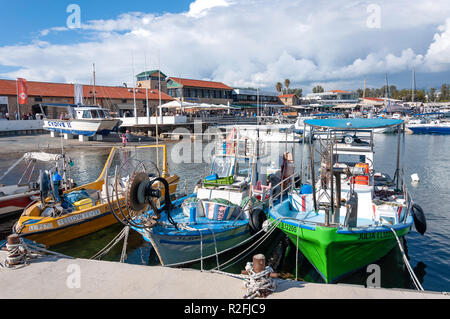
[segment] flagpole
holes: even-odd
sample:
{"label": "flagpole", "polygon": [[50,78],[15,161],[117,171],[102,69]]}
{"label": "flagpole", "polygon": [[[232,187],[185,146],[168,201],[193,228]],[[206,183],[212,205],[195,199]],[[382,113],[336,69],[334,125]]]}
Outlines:
{"label": "flagpole", "polygon": [[17,101],[17,110],[16,110],[18,114],[18,120],[21,120],[20,111],[19,95],[18,90],[18,79],[16,79],[16,85]]}

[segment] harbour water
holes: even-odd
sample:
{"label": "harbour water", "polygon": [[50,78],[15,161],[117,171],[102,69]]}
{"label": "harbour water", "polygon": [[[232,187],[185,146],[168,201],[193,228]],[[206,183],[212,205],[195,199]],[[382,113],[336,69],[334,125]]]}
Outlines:
{"label": "harbour water", "polygon": [[[406,135],[405,180],[413,200],[421,206],[425,212],[428,226],[426,234],[422,236],[414,230],[406,236],[406,247],[410,263],[425,290],[438,291],[450,291],[450,249],[448,243],[450,239],[450,186],[447,182],[450,178],[450,148],[445,146],[450,144],[450,136],[426,135]],[[68,255],[81,258],[90,258],[109,243],[121,230],[123,226],[117,224],[98,232],[52,248],[52,250]],[[98,176],[107,158],[109,150],[103,149],[76,151],[71,150],[67,153],[75,163],[72,173],[76,183],[80,185],[93,180]],[[377,262],[381,270],[381,286],[387,288],[414,288],[398,248],[394,248],[387,256]],[[178,188],[191,190],[197,181],[206,175],[210,165],[205,162],[176,164],[172,153],[176,151],[177,144],[168,144],[169,165],[170,173],[179,175],[182,180],[187,180],[186,186],[182,183]],[[275,232],[271,237],[270,243],[266,243],[258,248],[258,252],[262,252],[269,256],[282,256],[281,272],[287,277],[294,278],[296,253],[292,246],[285,250],[286,245],[282,245],[284,236],[281,232]],[[375,139],[375,168],[394,176],[397,136],[388,134],[376,134]],[[151,265],[157,263],[149,243],[145,242],[137,233],[131,230],[127,247],[127,263]],[[298,279],[314,282],[323,282],[320,277],[306,260],[300,256]],[[368,275],[365,268],[340,280],[341,283],[365,285]],[[283,144],[279,150],[292,151],[298,171],[302,150],[302,144]],[[0,222],[0,240],[9,235],[15,219]],[[0,163],[0,173],[8,168],[20,155],[7,157],[3,154]],[[119,261],[122,246],[120,243],[103,260]],[[226,270],[238,274],[250,259],[250,255]],[[220,264],[239,252],[233,251],[221,257]],[[202,265],[205,269],[216,267],[216,259]],[[412,183],[410,176],[416,172],[420,178],[420,183]],[[154,160],[154,154],[149,154],[150,160]],[[201,265],[191,265],[196,269]]]}

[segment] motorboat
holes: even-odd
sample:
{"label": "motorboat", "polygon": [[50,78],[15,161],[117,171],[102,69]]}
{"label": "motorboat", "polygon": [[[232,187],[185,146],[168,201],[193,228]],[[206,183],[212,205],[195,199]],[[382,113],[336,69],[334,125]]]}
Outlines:
{"label": "motorboat", "polygon": [[108,110],[98,106],[73,105],[67,104],[40,104],[43,115],[44,113],[43,106],[49,106],[63,108],[67,111],[60,119],[54,119],[44,118],[43,128],[46,130],[62,134],[80,135],[90,137],[97,135],[105,136],[114,131],[117,131],[121,123],[121,120],[112,118]]}

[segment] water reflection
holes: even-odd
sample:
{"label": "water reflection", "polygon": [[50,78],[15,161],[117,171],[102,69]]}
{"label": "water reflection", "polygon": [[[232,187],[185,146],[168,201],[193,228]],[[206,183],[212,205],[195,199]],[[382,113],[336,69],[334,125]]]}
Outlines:
{"label": "water reflection", "polygon": [[[423,207],[427,218],[428,230],[424,237],[414,230],[406,236],[408,258],[419,280],[426,290],[448,291],[450,287],[450,279],[447,275],[450,271],[450,251],[448,245],[450,238],[450,184],[446,181],[450,180],[450,148],[444,146],[449,145],[450,137],[441,136],[411,135],[407,137],[406,148],[405,181],[413,199]],[[53,249],[64,254],[82,258],[90,258],[109,243],[122,229],[123,225],[117,224],[106,229],[55,247]],[[400,250],[396,246],[390,253],[376,263],[381,267],[381,287],[392,288],[406,288],[415,289],[404,263]],[[99,149],[91,152],[71,152],[67,154],[76,162],[72,172],[75,182],[81,185],[96,179],[104,165],[109,153],[109,149]],[[297,253],[294,246],[289,243],[284,251],[279,270],[285,277],[295,278],[296,271],[299,279],[314,282],[324,282],[308,261],[299,254],[299,268],[295,269]],[[209,163],[180,163],[170,155],[176,144],[168,144],[167,149],[169,170],[170,174],[178,174],[182,180],[186,180],[186,189],[191,190],[200,179],[208,174]],[[397,136],[393,135],[375,134],[375,165],[377,170],[384,171],[392,176],[395,169]],[[129,237],[126,262],[134,264],[158,264],[157,259],[152,251],[151,245],[143,240],[136,232],[131,231]],[[271,144],[271,151],[281,154],[287,150],[293,153],[297,171],[300,171],[302,151],[308,152],[308,147],[301,144]],[[338,281],[342,283],[365,285],[368,275],[364,268]],[[282,232],[276,232],[267,246],[259,248],[270,257],[276,250],[276,244],[285,238]],[[103,260],[119,261],[122,248],[121,242]],[[156,150],[149,149],[139,153],[140,159],[156,162]],[[11,220],[0,224],[0,238],[9,234],[15,220]],[[239,273],[251,256],[227,270]],[[0,161],[0,171],[3,171],[17,159],[12,158]],[[132,153],[123,153],[114,165],[121,163],[129,159]],[[420,177],[420,182],[415,184],[411,183],[410,175],[416,172]],[[204,268],[215,267],[217,261],[213,259],[204,264]],[[220,256],[222,262],[234,255]],[[158,158],[162,161],[162,151]],[[191,267],[199,268],[198,264]]]}

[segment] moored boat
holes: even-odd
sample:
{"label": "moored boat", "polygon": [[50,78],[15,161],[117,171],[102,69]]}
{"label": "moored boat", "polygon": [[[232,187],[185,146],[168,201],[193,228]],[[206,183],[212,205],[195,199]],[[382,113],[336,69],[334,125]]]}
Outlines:
{"label": "moored boat", "polygon": [[400,175],[400,132],[395,178],[391,179],[387,174],[375,171],[374,158],[373,129],[388,126],[396,126],[399,132],[403,121],[399,120],[359,119],[352,119],[330,120],[307,120],[306,124],[311,127],[313,133],[316,128],[327,129],[329,137],[324,144],[320,143],[320,150],[316,150],[311,144],[310,168],[314,160],[314,153],[318,151],[321,155],[320,178],[316,179],[315,166],[310,170],[309,183],[305,183],[301,188],[292,190],[289,194],[289,198],[271,208],[269,212],[270,219],[277,222],[278,226],[289,238],[314,267],[327,283],[334,282],[345,275],[377,261],[384,256],[398,243],[397,239],[408,234],[414,223],[418,231],[423,234],[426,229],[426,222],[422,209],[412,201]]}
{"label": "moored boat", "polygon": [[[60,171],[65,171],[67,164],[71,161],[61,154],[52,154],[41,152],[29,152],[24,154],[21,158],[11,165],[5,173],[0,177],[0,181],[4,181],[18,169],[22,170],[20,177],[13,183],[0,184],[0,218],[7,218],[20,213],[20,212],[34,201],[39,199],[40,192],[39,187],[39,182],[36,167],[37,163],[42,163],[53,166],[59,167]],[[70,176],[64,173],[63,186],[66,189],[71,188]]]}
{"label": "moored boat", "polygon": [[[99,177],[93,182],[77,187],[65,192],[59,192],[55,186],[54,174],[43,174],[45,182],[41,183],[40,190],[42,199],[26,208],[15,225],[13,231],[23,237],[51,247],[92,233],[117,223],[106,198],[110,194],[127,187],[130,176],[126,176],[115,185],[108,182],[107,172],[113,161],[126,164],[133,157],[127,149],[123,149],[121,154],[117,148],[112,148],[104,167]],[[137,150],[152,148],[163,148],[164,160],[162,176],[166,178],[169,184],[169,193],[176,192],[179,179],[178,175],[169,175],[167,166],[165,145],[139,146]],[[123,204],[124,198],[118,197],[119,207],[124,210],[129,209]],[[127,161],[119,157],[129,158]]]}
{"label": "moored boat", "polygon": [[136,175],[126,193],[130,194],[128,205],[135,208],[133,217],[118,213],[118,219],[142,235],[145,240],[151,243],[162,265],[167,266],[184,265],[203,260],[244,244],[261,231],[268,209],[268,199],[279,185],[283,177],[293,172],[292,160],[288,153],[284,155],[282,165],[276,170],[262,168],[262,159],[268,156],[263,153],[263,143],[244,137],[240,138],[239,130],[233,130],[225,139],[217,144],[216,153],[212,161],[210,174],[202,180],[191,194],[173,202],[166,196],[163,207],[159,208],[153,202],[161,197],[159,193],[154,191],[154,183],[168,184],[163,180],[151,178],[144,172]]}
{"label": "moored boat", "polygon": [[80,135],[90,137],[97,135],[107,135],[113,131],[116,131],[121,123],[120,119],[115,119],[110,116],[109,111],[98,106],[71,105],[67,104],[45,104],[45,106],[50,106],[63,108],[67,111],[66,116],[59,119],[51,119],[45,118],[44,121],[43,128],[49,131],[64,134]]}

